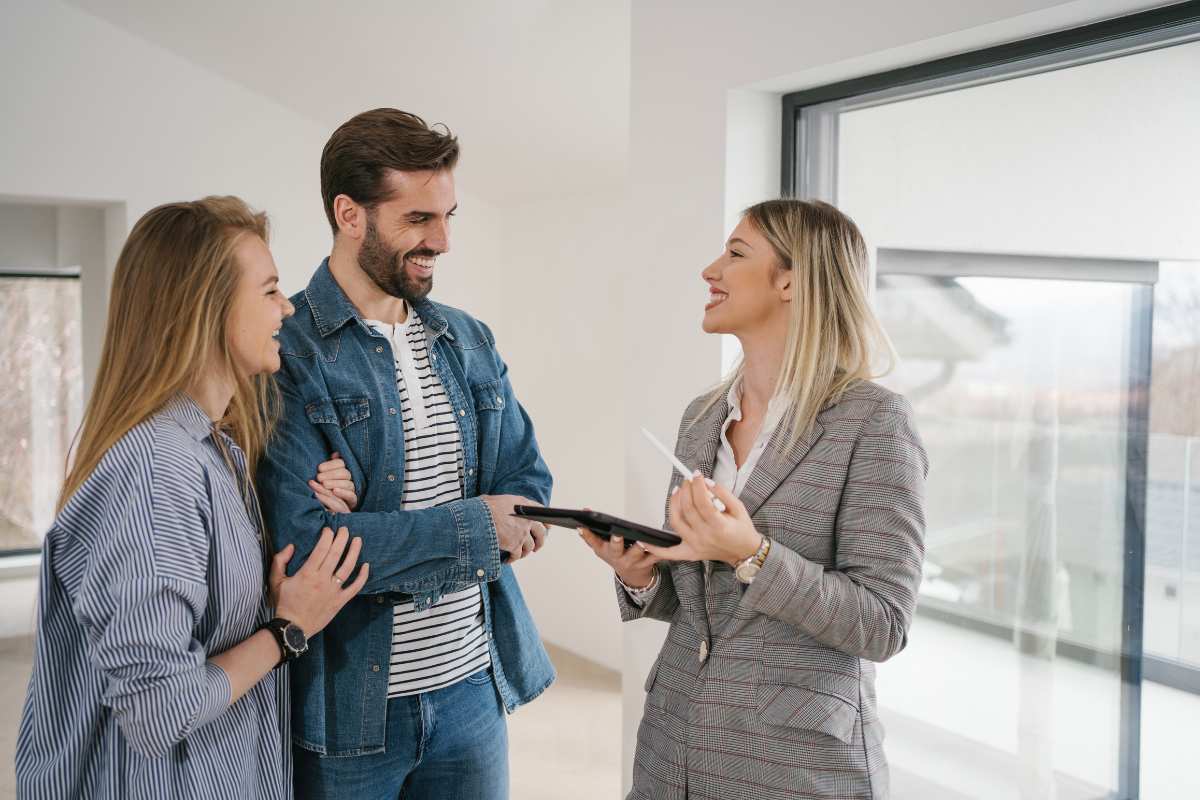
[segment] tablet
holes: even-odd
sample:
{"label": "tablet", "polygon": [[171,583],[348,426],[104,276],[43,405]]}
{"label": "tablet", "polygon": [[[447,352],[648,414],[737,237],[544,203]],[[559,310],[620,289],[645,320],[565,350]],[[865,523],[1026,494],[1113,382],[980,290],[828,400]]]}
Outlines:
{"label": "tablet", "polygon": [[514,516],[538,521],[544,524],[576,529],[583,527],[606,539],[613,535],[620,536],[628,543],[638,541],[664,547],[678,545],[682,540],[671,532],[633,522],[595,511],[516,505],[514,509]]}

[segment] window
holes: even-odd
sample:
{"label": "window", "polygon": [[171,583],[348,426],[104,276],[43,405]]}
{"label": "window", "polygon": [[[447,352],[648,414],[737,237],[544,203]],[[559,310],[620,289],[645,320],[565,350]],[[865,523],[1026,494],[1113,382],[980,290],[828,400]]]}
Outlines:
{"label": "window", "polygon": [[6,410],[0,421],[0,440],[6,444],[0,452],[0,468],[6,479],[0,483],[0,557],[40,551],[42,538],[52,521],[68,449],[82,417],[82,380],[80,318],[80,289],[77,271],[27,272],[0,271],[0,377],[0,406]]}
{"label": "window", "polygon": [[1200,120],[1200,4],[1193,2],[784,97],[784,192],[834,202],[858,222],[874,251],[876,307],[902,359],[885,382],[912,400],[930,457],[926,570],[910,646],[879,669],[879,686],[896,797],[1200,797],[1183,742],[1200,710],[1200,463],[1200,232],[1200,151],[1193,144]]}

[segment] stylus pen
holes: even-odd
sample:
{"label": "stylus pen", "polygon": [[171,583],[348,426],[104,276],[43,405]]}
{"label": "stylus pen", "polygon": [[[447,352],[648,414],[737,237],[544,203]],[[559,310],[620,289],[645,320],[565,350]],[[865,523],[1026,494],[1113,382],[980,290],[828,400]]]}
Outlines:
{"label": "stylus pen", "polygon": [[[643,434],[650,442],[657,449],[669,460],[676,470],[685,480],[689,480],[694,477],[694,473],[689,471],[686,466],[651,433],[644,427],[641,430]],[[714,506],[719,512],[723,513],[726,511],[726,507],[722,501],[714,495],[711,499]]]}

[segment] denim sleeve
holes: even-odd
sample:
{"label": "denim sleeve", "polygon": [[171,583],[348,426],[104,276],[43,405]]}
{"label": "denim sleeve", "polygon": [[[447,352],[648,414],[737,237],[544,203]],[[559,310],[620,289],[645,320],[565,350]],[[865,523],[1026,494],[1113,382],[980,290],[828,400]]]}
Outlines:
{"label": "denim sleeve", "polygon": [[[488,506],[479,498],[467,498],[428,509],[334,514],[324,509],[307,484],[318,464],[327,459],[331,449],[316,426],[307,419],[302,398],[295,391],[285,368],[275,375],[283,400],[282,416],[257,471],[257,483],[264,516],[278,550],[290,542],[297,548],[287,571],[293,575],[312,551],[323,527],[347,527],[352,535],[362,538],[361,562],[370,564],[369,580],[362,591],[366,594],[398,593],[425,594],[456,584],[492,581],[499,577],[501,562],[494,524]],[[454,530],[455,537],[443,535]]]}
{"label": "denim sleeve", "polygon": [[208,598],[206,579],[210,537],[202,507],[206,482],[202,473],[154,476],[147,481],[149,469],[144,463],[131,470],[123,503],[110,505],[106,535],[90,555],[72,607],[85,632],[88,656],[102,677],[103,703],[110,708],[120,729],[134,750],[149,757],[160,757],[200,727],[217,718],[230,704],[232,690],[224,670],[207,662],[208,653],[192,634],[205,612]]}
{"label": "denim sleeve", "polygon": [[501,425],[501,466],[489,489],[489,493],[499,495],[505,494],[522,496],[543,504],[549,503],[553,481],[551,473],[541,454],[536,440],[532,421],[517,399],[508,375],[508,368],[496,349],[491,331],[484,325],[501,380],[503,397]]}

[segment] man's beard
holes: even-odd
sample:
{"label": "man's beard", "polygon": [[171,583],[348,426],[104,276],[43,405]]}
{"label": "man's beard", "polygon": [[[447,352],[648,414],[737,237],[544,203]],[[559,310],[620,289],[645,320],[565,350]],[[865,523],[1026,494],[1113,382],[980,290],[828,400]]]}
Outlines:
{"label": "man's beard", "polygon": [[[411,305],[424,299],[432,289],[432,277],[421,279],[412,278],[405,269],[404,254],[387,248],[378,235],[373,214],[368,214],[366,233],[357,257],[358,265],[380,289],[390,295],[404,300]],[[416,250],[406,255],[436,257],[438,253],[428,250]]]}

